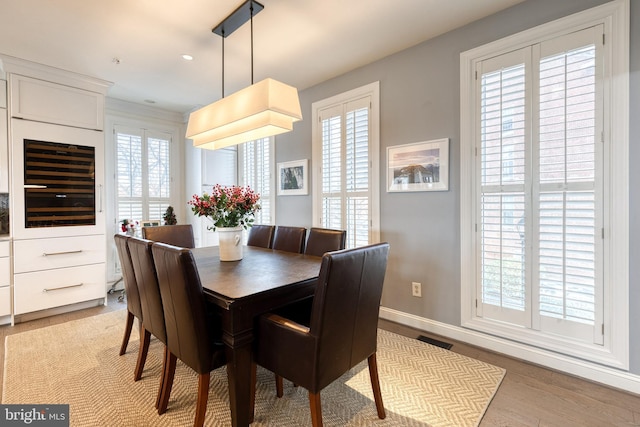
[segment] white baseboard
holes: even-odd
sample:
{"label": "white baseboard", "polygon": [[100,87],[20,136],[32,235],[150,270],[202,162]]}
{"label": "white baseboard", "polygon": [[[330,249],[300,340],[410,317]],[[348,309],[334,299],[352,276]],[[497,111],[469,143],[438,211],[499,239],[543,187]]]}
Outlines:
{"label": "white baseboard", "polygon": [[94,307],[101,305],[106,305],[106,298],[100,298],[98,299],[90,300],[67,305],[52,308],[33,312],[26,313],[14,316],[14,323],[20,323],[51,316]]}
{"label": "white baseboard", "polygon": [[381,318],[424,331],[436,334],[533,363],[630,392],[640,394],[640,376],[635,374],[607,367],[538,348],[532,347],[519,343],[483,334],[479,332],[417,316],[381,306],[380,313]]}

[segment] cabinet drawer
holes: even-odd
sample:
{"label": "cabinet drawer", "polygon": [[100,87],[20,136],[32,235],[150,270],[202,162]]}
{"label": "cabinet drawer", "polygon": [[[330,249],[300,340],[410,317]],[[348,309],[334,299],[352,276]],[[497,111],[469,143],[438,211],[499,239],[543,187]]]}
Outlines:
{"label": "cabinet drawer", "polygon": [[0,258],[0,287],[9,286],[10,284],[10,258]]}
{"label": "cabinet drawer", "polygon": [[10,286],[0,287],[0,316],[5,316],[11,314],[11,307],[10,290]]}
{"label": "cabinet drawer", "polygon": [[7,96],[6,81],[4,80],[0,80],[0,108],[7,108]]}
{"label": "cabinet drawer", "polygon": [[34,271],[47,270],[89,264],[104,263],[106,255],[104,235],[95,235],[91,236],[82,236],[58,238],[23,240],[14,240],[14,274]]}
{"label": "cabinet drawer", "polygon": [[8,241],[0,241],[0,257],[9,257],[10,255],[10,242]]}
{"label": "cabinet drawer", "polygon": [[62,269],[18,274],[14,275],[14,314],[21,314],[105,297],[106,292],[105,271],[105,263]]}

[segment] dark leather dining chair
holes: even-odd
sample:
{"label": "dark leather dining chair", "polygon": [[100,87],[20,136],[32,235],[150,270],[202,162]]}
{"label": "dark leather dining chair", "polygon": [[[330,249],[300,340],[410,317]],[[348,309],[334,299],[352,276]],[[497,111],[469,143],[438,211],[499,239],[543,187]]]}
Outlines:
{"label": "dark leather dining chair", "polygon": [[247,245],[252,246],[266,248],[271,248],[272,246],[274,231],[276,226],[270,225],[253,225],[250,229],[247,241]]}
{"label": "dark leather dining chair", "polygon": [[152,251],[161,293],[167,334],[167,345],[169,353],[163,390],[159,410],[164,412],[167,407],[176,367],[176,362],[178,358],[198,374],[198,389],[194,427],[202,426],[205,418],[209,387],[210,371],[226,365],[225,350],[221,340],[221,327],[219,319],[213,312],[207,309],[202,287],[193,256],[189,249],[177,247],[161,243],[153,243]]}
{"label": "dark leather dining chair", "polygon": [[145,364],[150,342],[150,336],[154,336],[164,344],[164,351],[163,368],[156,401],[156,408],[159,408],[164,381],[164,376],[168,357],[167,338],[163,308],[152,252],[153,241],[131,237],[128,241],[128,246],[131,256],[133,268],[138,286],[143,317],[139,361],[136,369],[135,380],[140,379]]}
{"label": "dark leather dining chair", "polygon": [[[310,310],[307,301],[287,306],[280,310],[262,315],[258,320],[254,362],[308,390],[313,427],[322,426],[320,391],[363,360],[367,358],[378,418],[386,418],[379,383],[376,357],[379,308],[389,249],[388,242],[324,254],[315,293]],[[255,381],[251,381],[252,391],[255,392]],[[255,378],[255,363],[252,377]]]}
{"label": "dark leather dining chair", "polygon": [[139,293],[128,247],[127,242],[130,237],[122,234],[115,234],[114,238],[119,259],[125,291],[127,306],[127,317],[123,339],[120,350],[119,355],[123,355],[126,351],[132,329],[134,318],[138,319],[140,330],[143,318]]}
{"label": "dark leather dining chair", "polygon": [[195,243],[194,238],[193,229],[191,224],[180,224],[176,225],[168,225],[148,227],[142,227],[142,237],[145,239],[168,244],[179,247],[188,248],[195,248]]}
{"label": "dark leather dining chair", "polygon": [[282,226],[277,226],[275,232],[272,247],[272,249],[298,253],[303,253],[306,233],[306,228],[302,227]]}
{"label": "dark leather dining chair", "polygon": [[346,230],[339,230],[313,227],[309,231],[304,254],[317,256],[321,256],[326,252],[345,249],[346,239]]}

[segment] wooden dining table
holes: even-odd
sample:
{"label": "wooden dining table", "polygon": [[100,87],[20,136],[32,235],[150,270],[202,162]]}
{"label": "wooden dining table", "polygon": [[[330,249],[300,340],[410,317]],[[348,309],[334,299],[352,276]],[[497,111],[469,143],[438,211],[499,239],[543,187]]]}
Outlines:
{"label": "wooden dining table", "polygon": [[243,248],[243,259],[239,261],[220,261],[217,247],[207,247],[192,249],[198,272],[207,300],[220,308],[222,319],[222,337],[226,348],[228,381],[232,426],[248,426],[253,417],[252,411],[251,380],[252,346],[254,338],[254,319],[261,314],[306,297],[313,295],[321,263],[320,257],[248,246]]}

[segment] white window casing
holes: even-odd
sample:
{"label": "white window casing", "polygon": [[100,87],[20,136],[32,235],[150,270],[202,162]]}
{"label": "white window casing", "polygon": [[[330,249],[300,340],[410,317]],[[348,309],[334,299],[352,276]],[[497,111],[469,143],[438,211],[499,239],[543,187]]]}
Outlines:
{"label": "white window casing", "polygon": [[629,0],[618,0],[548,23],[461,54],[461,326],[555,352],[617,368],[628,369],[629,309],[628,198],[629,182],[628,147],[628,101]]}
{"label": "white window casing", "polygon": [[312,104],[312,131],[313,161],[312,167],[313,187],[313,226],[347,230],[347,247],[355,247],[378,242],[380,238],[379,213],[379,82],[367,85]]}

